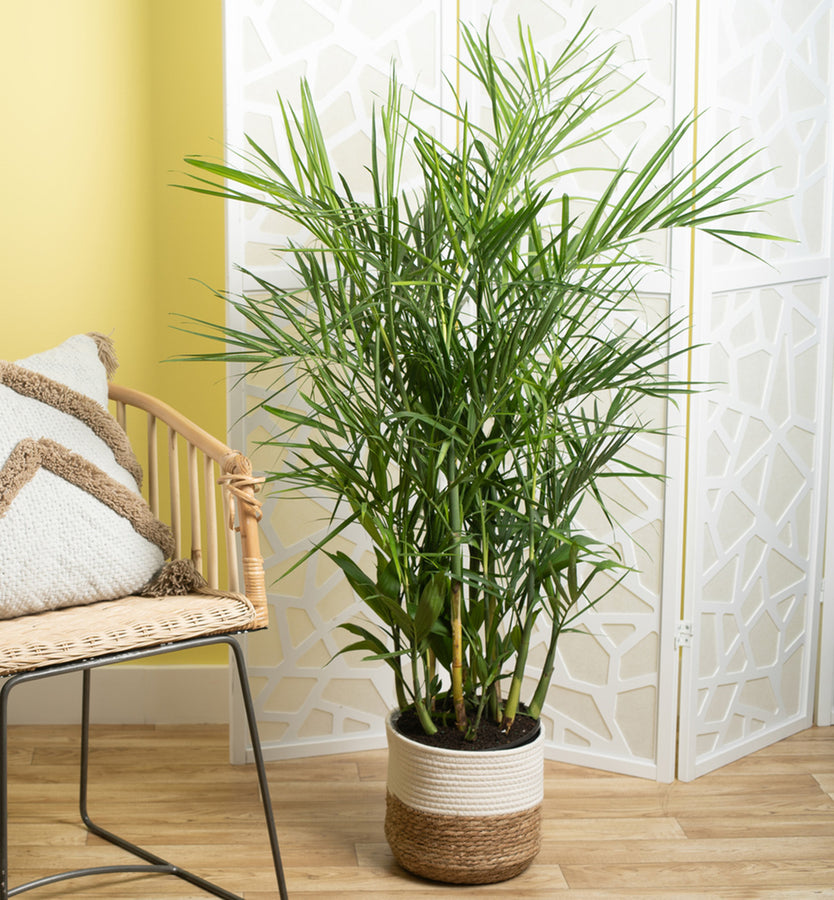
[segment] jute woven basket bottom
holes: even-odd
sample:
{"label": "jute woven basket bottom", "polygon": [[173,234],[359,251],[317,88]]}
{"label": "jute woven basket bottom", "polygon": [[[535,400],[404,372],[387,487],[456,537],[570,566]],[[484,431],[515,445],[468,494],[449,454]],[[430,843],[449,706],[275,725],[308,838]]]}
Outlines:
{"label": "jute woven basket bottom", "polygon": [[398,863],[412,873],[435,881],[462,884],[483,884],[504,881],[525,871],[539,852],[541,827],[541,805],[522,812],[491,816],[450,816],[422,812],[404,804],[388,792],[385,826],[386,838]]}
{"label": "jute woven basket bottom", "polygon": [[406,870],[434,881],[461,884],[484,884],[504,881],[525,871],[540,850],[541,807],[543,800],[543,735],[541,730],[528,743],[493,751],[462,751],[428,746],[405,737],[395,729],[396,712],[387,721],[388,763],[385,835],[396,860]]}

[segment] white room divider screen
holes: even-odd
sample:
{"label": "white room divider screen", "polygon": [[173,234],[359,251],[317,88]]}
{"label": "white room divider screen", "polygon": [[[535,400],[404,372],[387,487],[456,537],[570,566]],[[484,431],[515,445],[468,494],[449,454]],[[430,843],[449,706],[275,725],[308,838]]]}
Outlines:
{"label": "white room divider screen", "polygon": [[[680,757],[680,777],[696,776],[812,723],[818,655],[818,625],[825,529],[831,382],[830,206],[832,198],[829,71],[831,3],[740,2],[702,4],[701,103],[714,112],[706,120],[714,135],[734,127],[766,150],[755,166],[775,168],[768,187],[772,196],[791,196],[773,212],[772,225],[797,242],[761,250],[770,265],[714,248],[700,250],[694,337],[709,343],[709,349],[695,355],[696,378],[717,384],[693,400],[686,572],[685,618],[693,624],[693,639],[683,654]],[[703,143],[713,137],[704,128]]]}
{"label": "white room divider screen", "polygon": [[[693,0],[572,0],[459,0],[226,0],[227,143],[241,149],[246,133],[281,156],[282,140],[275,91],[293,99],[302,75],[310,81],[337,164],[352,177],[363,163],[370,107],[396,58],[401,81],[442,100],[445,74],[454,81],[459,19],[473,23],[489,14],[497,42],[511,48],[519,14],[532,27],[538,48],[546,53],[574,30],[591,9],[605,40],[618,40],[621,63],[649,71],[638,90],[654,101],[635,132],[612,137],[601,165],[617,163],[637,134],[662,135],[698,104],[696,72],[714,110],[702,121],[700,139],[733,123],[767,144],[766,165],[784,165],[771,181],[775,192],[796,198],[776,208],[770,226],[800,240],[779,250],[776,270],[699,247],[691,257],[689,234],[655,250],[675,274],[645,285],[646,306],[656,314],[693,311],[694,338],[715,344],[693,357],[693,377],[725,382],[668,414],[674,437],[636,445],[641,461],[668,475],[666,485],[620,487],[625,509],[615,537],[634,573],[585,619],[585,632],[566,638],[544,717],[550,757],[668,781],[675,775],[679,655],[675,639],[682,616],[693,624],[691,644],[682,650],[681,776],[687,778],[807,722],[812,698],[826,462],[831,345],[827,320],[830,192],[827,63],[831,0],[791,4],[750,0],[708,5],[717,15],[700,18]],[[344,640],[336,626],[361,612],[335,567],[321,554],[272,587],[272,628],[248,639],[249,664],[266,754],[275,758],[383,746],[383,718],[393,696],[384,670],[357,659],[342,656],[324,667]],[[228,211],[228,287],[246,291],[237,264],[290,284],[271,248],[286,241],[283,222],[231,206]],[[317,538],[326,510],[310,499],[265,505],[265,553],[271,577],[277,579]],[[256,447],[272,424],[262,412],[239,418],[269,386],[247,377],[229,397],[234,442],[245,445],[262,468],[281,465]],[[357,559],[370,550],[360,533],[344,532],[337,547]],[[233,727],[233,757],[245,758],[242,731]]]}

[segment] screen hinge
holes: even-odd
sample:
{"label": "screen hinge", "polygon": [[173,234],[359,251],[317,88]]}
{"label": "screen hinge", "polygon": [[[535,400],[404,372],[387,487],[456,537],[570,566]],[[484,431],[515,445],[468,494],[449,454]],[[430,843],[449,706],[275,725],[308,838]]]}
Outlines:
{"label": "screen hinge", "polygon": [[675,634],[675,649],[691,646],[694,631],[692,622],[687,620],[682,620],[677,623]]}

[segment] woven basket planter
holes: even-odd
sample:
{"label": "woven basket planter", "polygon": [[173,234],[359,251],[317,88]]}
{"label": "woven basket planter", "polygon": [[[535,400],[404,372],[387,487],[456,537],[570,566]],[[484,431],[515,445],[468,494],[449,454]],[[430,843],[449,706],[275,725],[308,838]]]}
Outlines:
{"label": "woven basket planter", "polygon": [[435,881],[464,884],[482,884],[503,881],[522,873],[538,854],[541,838],[541,806],[543,795],[543,736],[540,731],[532,741],[514,748],[489,751],[463,751],[432,748],[404,737],[392,726],[393,713],[386,724],[389,748],[385,836],[399,865],[413,873]]}

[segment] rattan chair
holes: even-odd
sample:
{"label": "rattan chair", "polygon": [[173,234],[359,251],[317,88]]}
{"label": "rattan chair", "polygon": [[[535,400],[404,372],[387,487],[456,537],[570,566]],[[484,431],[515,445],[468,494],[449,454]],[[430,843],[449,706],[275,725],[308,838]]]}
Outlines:
{"label": "rattan chair", "polygon": [[[235,662],[251,741],[280,898],[287,898],[273,814],[243,654],[235,634],[266,627],[268,620],[263,568],[258,539],[259,505],[248,459],[220,442],[162,402],[138,391],[112,384],[109,390],[119,422],[125,427],[128,410],[139,410],[147,422],[148,454],[146,469],[147,501],[156,516],[160,516],[160,484],[167,480],[170,497],[170,521],[176,544],[175,558],[189,557],[205,577],[206,587],[182,596],[130,597],[51,611],[0,621],[0,674],[4,681],[0,696],[0,764],[0,900],[5,900],[22,892],[79,876],[138,872],[174,875],[218,897],[241,900],[237,895],[138,846],[93,822],[87,809],[91,672],[102,666],[215,643],[227,643]],[[80,817],[89,831],[138,857],[143,863],[74,869],[11,887],[8,883],[8,819],[7,740],[8,704],[11,690],[21,683],[75,671],[82,671],[80,803]],[[167,477],[157,459],[165,456],[167,443]],[[221,571],[229,590],[220,591]],[[243,570],[238,565],[238,535]]]}

